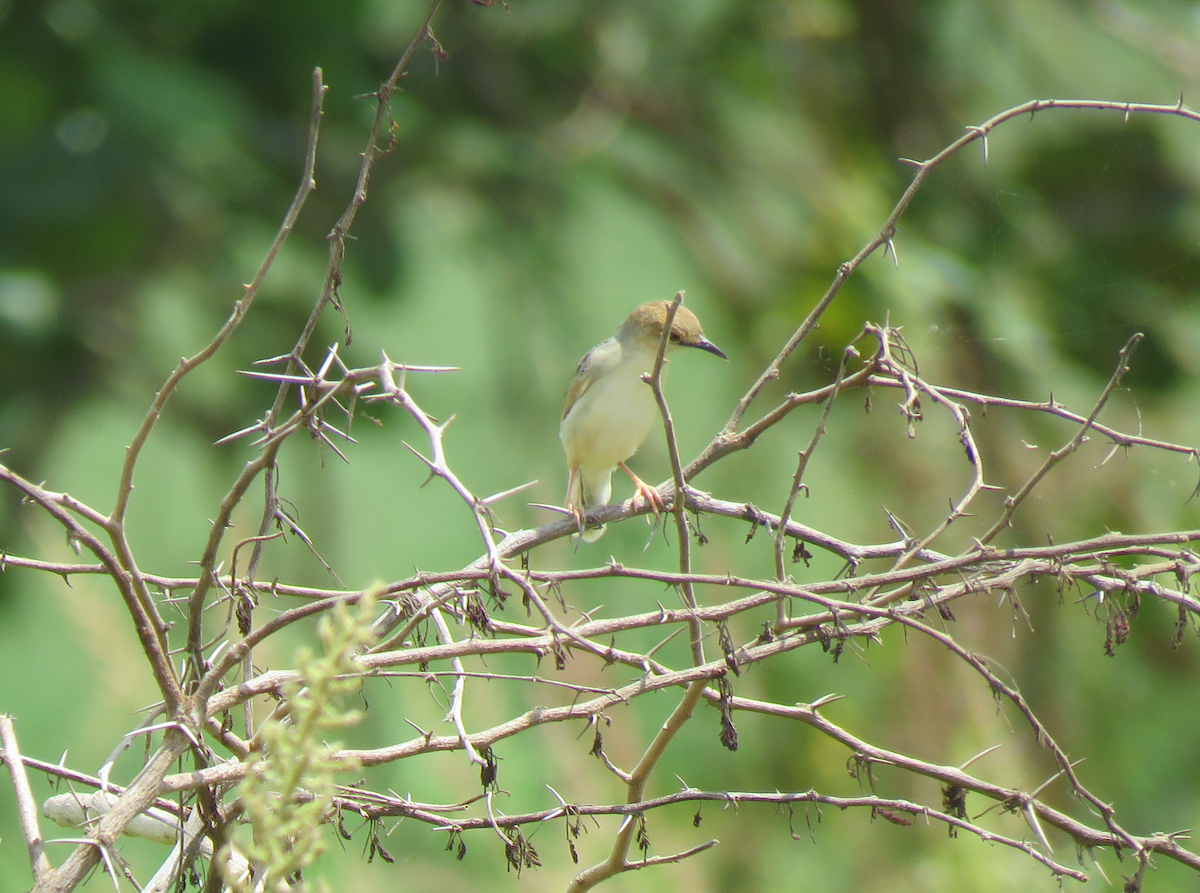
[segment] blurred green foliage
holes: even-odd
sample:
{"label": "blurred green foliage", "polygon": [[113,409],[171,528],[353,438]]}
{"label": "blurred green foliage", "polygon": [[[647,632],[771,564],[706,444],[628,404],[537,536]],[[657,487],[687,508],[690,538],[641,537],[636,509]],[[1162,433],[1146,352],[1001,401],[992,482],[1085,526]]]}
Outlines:
{"label": "blurred green foliage", "polygon": [[[731,364],[680,356],[668,387],[686,458],[700,449],[847,258],[877,231],[911,174],[901,158],[926,158],[991,114],[1033,98],[1073,97],[1172,103],[1200,81],[1200,18],[1193,3],[1116,1],[660,0],[651,3],[512,0],[509,10],[449,2],[433,25],[447,59],[420,52],[392,108],[394,149],[376,168],[340,288],[353,338],[342,356],[462,366],[462,371],[415,383],[415,396],[435,417],[457,416],[446,442],[455,471],[481,495],[538,478],[536,489],[498,508],[509,529],[550,519],[522,502],[559,502],[566,477],[557,440],[558,405],[576,359],[638,303],[682,289]],[[299,179],[314,65],[329,83],[315,193],[243,329],[173,400],[141,463],[130,523],[143,569],[185,575],[200,553],[216,504],[249,451],[211,442],[263,415],[272,391],[236,375],[255,360],[288,351],[320,288],[328,231],[350,197],[373,105],[369,98],[425,14],[412,0],[211,0],[0,0],[0,443],[6,464],[107,511],[125,446],[173,363],[208,341],[260,261]],[[975,146],[936,171],[899,224],[898,267],[881,254],[867,262],[763,399],[828,382],[843,348],[868,320],[901,326],[929,380],[1039,401],[1051,396],[1086,413],[1132,332],[1148,334],[1108,422],[1176,442],[1200,444],[1200,127],[1188,121],[1057,111],[1007,124],[989,138],[987,165]],[[988,603],[955,608],[964,639],[1004,663],[1072,755],[1088,755],[1083,774],[1139,834],[1200,822],[1200,728],[1195,641],[1172,648],[1173,614],[1148,604],[1114,660],[1102,658],[1104,632],[1074,600],[1043,584],[1020,595],[1037,634]],[[653,817],[652,842],[663,853],[714,835],[724,843],[698,860],[622,877],[613,890],[788,890],[980,890],[1055,886],[1030,860],[934,829],[893,827],[853,813],[804,818],[759,809],[706,809],[700,833],[683,813]],[[0,709],[15,713],[26,753],[95,769],[128,725],[127,712],[154,700],[113,593],[94,580],[50,581],[10,569],[0,576]],[[399,443],[420,433],[396,412],[356,419],[350,465],[299,440],[285,451],[280,488],[347,586],[466,564],[480,550],[465,510]],[[928,643],[891,638],[861,654],[798,653],[739,682],[739,690],[793,702],[841,691],[837,720],[865,737],[953,764],[1002,739],[989,774],[1036,787],[1051,768],[1014,718],[1011,730],[981,685]],[[890,537],[884,506],[918,529],[940,515],[968,474],[948,422],[933,411],[910,442],[889,393],[873,393],[870,415],[856,393],[840,399],[798,516],[853,541]],[[1194,465],[1138,450],[1097,470],[1106,448],[1094,443],[1069,462],[1019,515],[1013,541],[1197,526]],[[657,793],[673,790],[672,771],[699,787],[857,791],[840,750],[804,730],[746,718],[738,755],[725,753],[703,713],[668,755]],[[496,840],[474,837],[460,865],[426,829],[405,825],[387,842],[399,864],[363,866],[354,845],[329,869],[336,889],[560,889],[573,870],[555,827],[534,839],[547,866],[518,880],[504,874]],[[513,811],[544,805],[546,768],[578,774],[574,797],[611,797],[611,781],[566,727],[524,737],[499,750]],[[716,494],[778,510],[817,412],[799,412],[747,454],[729,458],[696,482]],[[1071,431],[1062,423],[992,410],[976,426],[993,485],[1016,486]],[[609,555],[668,568],[674,550],[629,522],[587,554],[560,543],[533,558],[543,566],[592,565]],[[372,781],[431,801],[471,795],[459,754],[392,768]],[[769,574],[769,543],[711,519],[700,569]],[[71,554],[43,517],[0,493],[0,549],[46,557]],[[411,735],[399,712],[429,728],[441,722],[437,704],[416,702],[368,711],[362,741]],[[607,735],[613,758],[629,762],[674,702],[660,698],[661,713],[622,714]],[[23,889],[28,870],[6,792],[0,799],[0,888]],[[264,576],[328,584],[322,567],[294,542],[269,548]],[[654,603],[656,588],[604,588],[611,611]],[[939,793],[883,771],[880,787],[935,803]],[[497,692],[473,720],[497,720],[529,693]],[[663,449],[648,443],[636,465],[649,480],[667,477]],[[1154,889],[1194,889],[1195,877],[1160,863]],[[344,319],[328,314],[313,351],[346,339]],[[257,527],[256,505],[245,504],[230,542]],[[610,836],[584,838],[584,861],[599,858]],[[839,570],[821,555],[798,579]],[[532,672],[515,658],[493,669]],[[1110,878],[1133,871],[1107,858]]]}

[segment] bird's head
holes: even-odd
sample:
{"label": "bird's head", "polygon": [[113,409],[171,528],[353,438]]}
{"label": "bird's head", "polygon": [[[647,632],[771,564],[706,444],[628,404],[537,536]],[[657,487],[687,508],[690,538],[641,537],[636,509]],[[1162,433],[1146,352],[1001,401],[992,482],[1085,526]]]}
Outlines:
{"label": "bird's head", "polygon": [[[670,302],[660,300],[645,303],[634,309],[617,332],[617,340],[624,345],[631,346],[658,345],[662,340],[670,307]],[[668,350],[677,347],[690,347],[699,348],[722,358],[727,358],[723,351],[704,336],[702,328],[696,316],[685,307],[679,306],[675,314],[669,338]]]}

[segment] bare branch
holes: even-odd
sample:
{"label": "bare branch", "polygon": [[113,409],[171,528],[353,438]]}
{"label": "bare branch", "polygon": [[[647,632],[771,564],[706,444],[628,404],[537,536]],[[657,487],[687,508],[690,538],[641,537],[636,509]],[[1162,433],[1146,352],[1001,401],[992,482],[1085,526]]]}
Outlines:
{"label": "bare branch", "polygon": [[53,868],[45,852],[45,843],[40,831],[36,804],[26,775],[12,718],[7,714],[0,714],[0,746],[4,763],[8,767],[15,794],[18,817],[29,855],[34,880],[38,881]]}
{"label": "bare branch", "polygon": [[[664,393],[662,381],[667,347],[669,343],[676,314],[686,294],[680,290],[669,305],[663,331],[653,369],[648,380],[653,392],[663,422],[668,453],[672,469],[675,495],[672,504],[678,542],[680,574],[686,575],[691,572],[690,542],[685,500],[678,497],[685,492],[685,485],[674,425]],[[697,666],[705,662],[702,627],[698,621],[693,621],[690,625],[692,656],[693,661]],[[684,604],[693,611],[696,606],[695,594],[689,581],[680,586]]]}
{"label": "bare branch", "polygon": [[1015,511],[1037,484],[1061,461],[1076,450],[1082,442],[1111,395],[1129,369],[1129,359],[1139,343],[1144,339],[1144,335],[1138,333],[1132,336],[1120,352],[1117,367],[1097,401],[1092,411],[1071,440],[1050,454],[1045,462],[1013,496],[1007,499],[1001,516],[981,539],[982,544],[988,543],[1007,527]]}

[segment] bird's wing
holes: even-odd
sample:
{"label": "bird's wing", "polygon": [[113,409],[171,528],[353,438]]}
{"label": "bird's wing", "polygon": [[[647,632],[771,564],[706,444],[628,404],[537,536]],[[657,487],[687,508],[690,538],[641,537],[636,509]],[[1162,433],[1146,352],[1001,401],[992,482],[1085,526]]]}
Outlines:
{"label": "bird's wing", "polygon": [[587,390],[591,383],[591,378],[585,375],[591,354],[590,352],[580,360],[564,401],[561,418],[564,420],[580,396]]}
{"label": "bird's wing", "polygon": [[560,420],[565,419],[574,405],[586,392],[595,380],[597,376],[586,374],[592,367],[601,364],[607,364],[613,361],[614,347],[619,352],[615,339],[609,339],[590,350],[579,362],[574,376],[565,398]]}

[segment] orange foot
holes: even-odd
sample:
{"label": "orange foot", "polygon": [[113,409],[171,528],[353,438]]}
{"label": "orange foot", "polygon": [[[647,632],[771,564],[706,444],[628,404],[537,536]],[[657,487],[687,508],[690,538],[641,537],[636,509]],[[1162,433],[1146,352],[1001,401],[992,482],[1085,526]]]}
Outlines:
{"label": "orange foot", "polygon": [[617,465],[631,478],[636,490],[635,501],[638,496],[644,499],[650,509],[657,515],[662,513],[666,510],[665,503],[655,489],[642,480],[635,474],[622,462]]}

